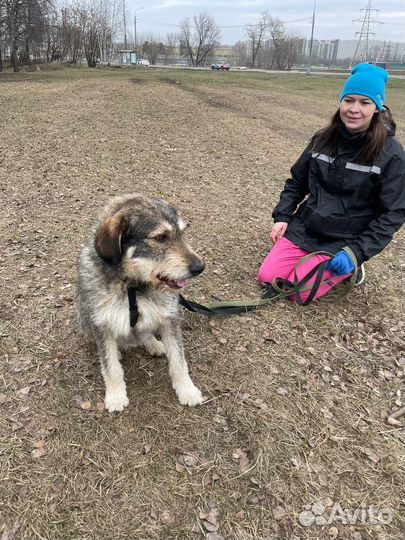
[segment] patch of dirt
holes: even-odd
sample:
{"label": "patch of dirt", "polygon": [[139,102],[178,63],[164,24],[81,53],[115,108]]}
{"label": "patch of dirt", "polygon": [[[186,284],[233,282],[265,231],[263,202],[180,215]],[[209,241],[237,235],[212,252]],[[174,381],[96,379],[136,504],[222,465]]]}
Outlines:
{"label": "patch of dirt", "polygon": [[[40,72],[3,86],[0,98],[1,119],[0,178],[3,200],[0,228],[2,285],[0,423],[0,533],[3,538],[208,538],[399,538],[404,525],[401,511],[403,436],[402,425],[387,424],[387,416],[403,407],[404,344],[403,297],[403,231],[380,256],[367,263],[366,282],[347,298],[337,292],[305,309],[283,300],[247,316],[207,318],[188,313],[183,314],[184,343],[193,379],[208,399],[201,408],[180,407],[171,388],[165,361],[148,357],[141,350],[125,354],[124,363],[130,404],[123,414],[107,414],[103,407],[103,385],[94,349],[82,341],[75,327],[73,302],[76,276],[76,257],[98,211],[112,195],[133,192],[158,195],[171,202],[191,225],[187,238],[208,264],[203,275],[191,283],[184,296],[196,300],[257,298],[256,272],[267,251],[272,209],[291,167],[311,136],[334,112],[341,79],[311,79],[311,89],[294,95],[288,78],[249,79],[236,76],[226,79],[173,73],[171,85],[158,80],[162,73],[142,74],[135,84],[131,73],[66,70],[52,76]],[[402,85],[388,93],[404,141]],[[351,515],[360,507],[363,520],[327,522],[336,503]],[[369,507],[389,508],[390,522],[370,523]]]}
{"label": "patch of dirt", "polygon": [[136,85],[141,85],[145,83],[145,80],[143,79],[136,78],[132,78],[131,77],[130,82]]}

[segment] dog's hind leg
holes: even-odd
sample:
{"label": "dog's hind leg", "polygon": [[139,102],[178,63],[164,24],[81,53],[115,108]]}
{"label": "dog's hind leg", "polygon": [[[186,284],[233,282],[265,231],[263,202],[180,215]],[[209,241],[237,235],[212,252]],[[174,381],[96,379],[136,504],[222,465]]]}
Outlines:
{"label": "dog's hind leg", "polygon": [[101,366],[101,369],[105,384],[106,389],[105,398],[105,407],[109,412],[122,411],[129,403],[127,396],[123,369],[120,362],[120,354],[116,340],[109,336],[104,336],[96,341],[97,343]]}
{"label": "dog's hind leg", "polygon": [[180,326],[177,321],[171,320],[161,326],[161,336],[169,363],[169,374],[171,378],[173,387],[181,404],[184,405],[194,406],[203,403],[203,397],[200,390],[195,386],[190,377],[187,364],[185,359]]}

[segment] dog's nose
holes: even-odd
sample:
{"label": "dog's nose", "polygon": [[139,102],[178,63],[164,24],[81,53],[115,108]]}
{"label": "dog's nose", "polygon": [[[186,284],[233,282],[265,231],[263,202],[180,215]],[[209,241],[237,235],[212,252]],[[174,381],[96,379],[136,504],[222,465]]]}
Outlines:
{"label": "dog's nose", "polygon": [[205,268],[205,263],[201,260],[196,260],[189,265],[189,272],[190,272],[192,276],[196,276],[203,272],[203,271]]}

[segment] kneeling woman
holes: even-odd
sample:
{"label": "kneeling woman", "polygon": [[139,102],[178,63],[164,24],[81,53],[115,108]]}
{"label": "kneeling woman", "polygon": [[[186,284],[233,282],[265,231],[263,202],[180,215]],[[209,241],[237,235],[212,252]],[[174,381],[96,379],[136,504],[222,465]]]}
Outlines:
{"label": "kneeling woman", "polygon": [[[259,270],[258,279],[261,285],[270,284],[274,278],[283,278],[293,282],[293,269],[298,260],[309,253],[316,251],[327,251],[334,254],[334,258],[327,264],[324,278],[327,282],[320,287],[315,298],[321,297],[333,287],[353,273],[356,263],[359,267],[358,284],[364,279],[364,262],[381,252],[392,239],[393,235],[405,221],[405,157],[403,148],[395,136],[395,123],[388,108],[384,107],[385,86],[389,74],[383,69],[367,64],[360,64],[354,68],[340,96],[340,106],[328,126],[316,133],[301,156],[291,169],[291,178],[287,181],[272,215],[275,223],[270,234],[270,239],[274,245]],[[327,257],[319,254],[299,267],[298,276],[300,280]],[[308,296],[308,292],[302,294],[303,301]]]}

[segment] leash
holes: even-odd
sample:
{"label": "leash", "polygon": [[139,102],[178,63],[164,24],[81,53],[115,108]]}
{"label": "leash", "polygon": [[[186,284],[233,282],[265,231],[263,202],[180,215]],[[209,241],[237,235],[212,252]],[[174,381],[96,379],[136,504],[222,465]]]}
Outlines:
{"label": "leash", "polygon": [[[274,279],[260,298],[253,300],[231,301],[216,302],[205,304],[201,304],[186,299],[181,295],[179,295],[179,304],[190,311],[204,315],[230,315],[243,314],[269,304],[277,299],[285,298],[296,294],[297,305],[306,306],[311,303],[320,287],[326,284],[331,284],[328,280],[323,281],[323,277],[327,263],[335,256],[333,254],[325,251],[318,251],[309,254],[300,259],[296,264],[294,268],[294,282],[281,278]],[[134,327],[138,321],[139,315],[137,300],[137,287],[128,287],[128,293],[130,320],[130,326]],[[317,255],[323,255],[330,258],[322,262],[317,265],[305,276],[300,281],[298,278],[298,270],[301,265],[309,261]],[[354,287],[356,283],[358,268],[355,256],[349,248],[343,248],[351,257],[354,263],[355,267],[346,287],[345,294],[349,293]],[[302,298],[302,293],[311,291],[305,301]],[[315,276],[314,284],[310,285],[307,283]]]}
{"label": "leash", "polygon": [[[299,281],[297,273],[300,266],[318,255],[324,255],[332,259],[334,254],[324,251],[316,251],[305,256],[297,262],[294,268],[294,282],[281,278],[277,278],[272,281],[271,285],[260,298],[254,300],[234,301],[227,301],[204,304],[200,304],[186,299],[180,294],[178,303],[190,311],[205,315],[231,315],[247,313],[260,307],[268,305],[275,300],[288,297],[292,295],[296,295],[297,304],[301,306],[307,306],[312,302],[317,292],[322,285],[331,283],[327,280],[322,280],[328,260],[323,261],[317,265],[305,276]],[[354,256],[355,268],[346,288],[345,294],[349,293],[355,286],[358,269],[357,263]],[[310,292],[306,300],[303,300],[301,294],[309,290]],[[351,257],[353,260],[353,254],[349,248],[343,248]],[[308,281],[312,279],[316,275],[313,285],[308,285]]]}

